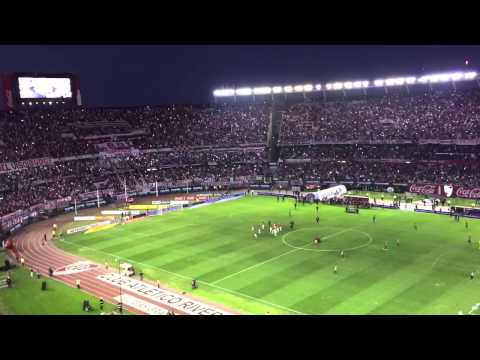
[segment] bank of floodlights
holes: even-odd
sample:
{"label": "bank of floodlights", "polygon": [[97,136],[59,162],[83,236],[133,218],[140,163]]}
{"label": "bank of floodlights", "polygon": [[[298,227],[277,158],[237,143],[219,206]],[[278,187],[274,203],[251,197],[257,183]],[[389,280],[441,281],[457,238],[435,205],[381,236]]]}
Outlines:
{"label": "bank of floodlights", "polygon": [[333,91],[357,89],[364,89],[372,87],[381,87],[404,86],[413,85],[418,83],[422,84],[443,83],[477,79],[477,72],[472,71],[470,72],[459,72],[432,74],[422,76],[417,78],[413,76],[403,77],[396,77],[381,79],[376,79],[371,82],[367,80],[360,80],[340,82],[326,83],[325,85],[319,84],[290,85],[269,87],[267,86],[251,88],[247,87],[234,89],[218,89],[213,91],[214,97],[223,97],[244,96],[277,94],[304,93],[316,91]]}

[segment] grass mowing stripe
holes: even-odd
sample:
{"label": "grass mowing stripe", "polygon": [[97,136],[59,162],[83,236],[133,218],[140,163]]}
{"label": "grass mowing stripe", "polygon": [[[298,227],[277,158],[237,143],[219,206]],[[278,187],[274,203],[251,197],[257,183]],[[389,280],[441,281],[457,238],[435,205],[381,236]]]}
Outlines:
{"label": "grass mowing stripe", "polygon": [[[299,311],[291,309],[287,307],[277,304],[275,304],[265,300],[253,297],[249,295],[241,293],[237,291],[224,288],[217,285],[202,281],[198,280],[198,284],[199,283],[236,295],[244,297],[264,304],[270,306],[274,307],[301,315],[306,315]],[[181,278],[189,280],[193,277],[173,272],[167,270],[153,265],[135,261],[130,259],[114,255],[115,254],[106,253],[97,249],[92,248],[82,245],[70,242],[60,238],[60,241],[79,247],[85,248],[95,252],[99,252],[110,256],[129,261],[132,263],[136,263],[146,267],[150,267]]]}
{"label": "grass mowing stripe", "polygon": [[[213,282],[212,284],[216,284],[231,277],[235,276],[239,274],[252,269],[270,262],[289,254],[301,250],[306,250],[302,248],[296,248],[291,250],[274,257],[271,258],[259,263],[253,265],[242,270],[232,274]],[[352,229],[346,229],[339,232],[325,236],[324,239],[325,239],[340,235],[340,234],[351,230]],[[289,233],[282,235],[282,238],[289,234]]]}

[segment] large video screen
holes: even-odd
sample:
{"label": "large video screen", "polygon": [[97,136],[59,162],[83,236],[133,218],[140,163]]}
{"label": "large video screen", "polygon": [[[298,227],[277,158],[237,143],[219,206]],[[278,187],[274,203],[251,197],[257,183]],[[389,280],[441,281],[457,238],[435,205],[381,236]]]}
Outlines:
{"label": "large video screen", "polygon": [[71,79],[69,78],[37,77],[19,77],[18,79],[20,95],[20,99],[64,98],[72,98]]}

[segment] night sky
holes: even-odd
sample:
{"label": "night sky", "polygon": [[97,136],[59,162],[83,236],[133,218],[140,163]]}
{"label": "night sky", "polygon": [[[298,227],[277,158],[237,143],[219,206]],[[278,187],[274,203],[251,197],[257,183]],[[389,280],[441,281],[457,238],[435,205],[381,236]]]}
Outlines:
{"label": "night sky", "polygon": [[[204,103],[212,101],[212,90],[223,85],[237,86],[284,85],[309,82],[319,82],[370,79],[386,76],[414,75],[439,71],[474,69],[478,70],[480,66],[480,46],[284,46],[197,45],[193,46],[184,45],[118,46],[97,45],[93,46],[0,46],[0,72],[71,72],[79,74],[83,103],[88,106],[121,106],[178,103]],[[469,65],[465,66],[465,60],[469,60]]]}

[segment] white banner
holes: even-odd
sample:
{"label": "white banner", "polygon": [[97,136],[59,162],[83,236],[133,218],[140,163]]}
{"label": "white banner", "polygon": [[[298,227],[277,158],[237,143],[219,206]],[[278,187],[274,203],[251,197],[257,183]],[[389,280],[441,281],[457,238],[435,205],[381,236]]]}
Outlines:
{"label": "white banner", "polygon": [[150,315],[168,315],[168,311],[161,307],[145,301],[133,296],[126,294],[122,294],[122,296],[118,296],[114,298],[117,302],[121,302],[126,305]]}
{"label": "white banner", "polygon": [[179,200],[181,201],[175,200],[173,200],[169,202],[171,203],[169,204],[174,205],[187,205],[191,202],[190,201],[184,200]]}
{"label": "white banner", "polygon": [[94,216],[75,216],[74,219],[74,221],[95,221],[96,219],[96,217]]}
{"label": "white banner", "polygon": [[0,173],[2,173],[21,170],[30,168],[35,167],[45,166],[49,166],[54,164],[54,160],[51,158],[42,158],[38,159],[32,159],[16,162],[0,163]]}
{"label": "white banner", "polygon": [[100,212],[103,215],[122,215],[126,216],[130,215],[134,216],[135,215],[140,215],[142,211],[138,210],[104,210]]}
{"label": "white banner", "polygon": [[168,306],[181,312],[187,313],[191,315],[233,315],[233,314],[210,305],[201,303],[198,301],[164,289],[156,287],[150,284],[131,278],[120,275],[116,273],[109,273],[107,274],[97,276],[98,279],[105,282],[118,287],[122,286],[122,289],[129,291],[147,298],[154,301]]}
{"label": "white banner", "polygon": [[94,223],[96,224],[91,224],[75,228],[69,229],[67,230],[67,234],[73,234],[86,231],[92,228],[100,226],[107,225],[112,223],[112,221],[103,221],[105,222]]}

